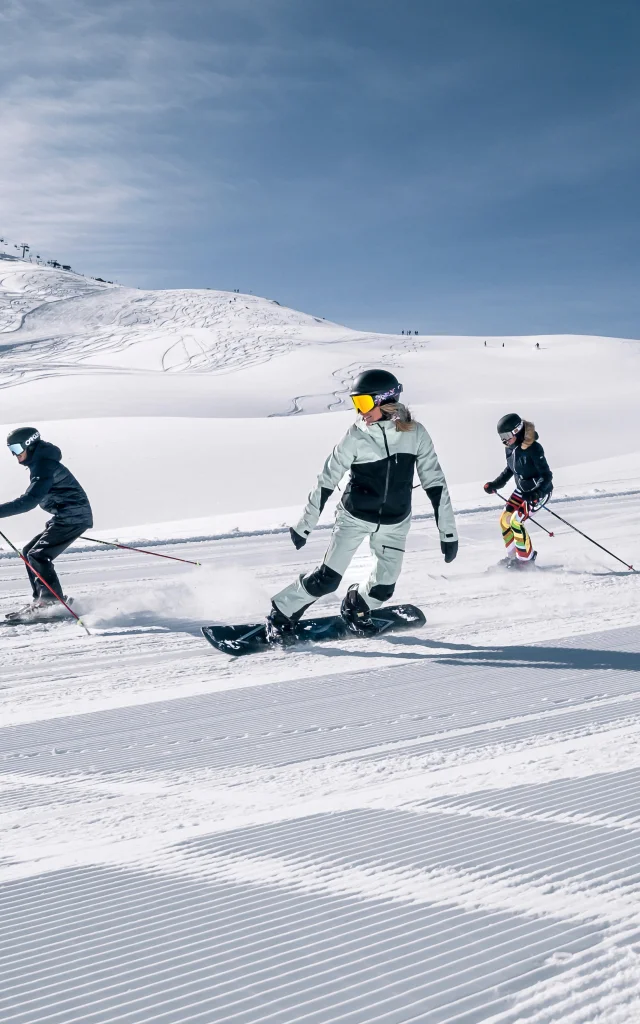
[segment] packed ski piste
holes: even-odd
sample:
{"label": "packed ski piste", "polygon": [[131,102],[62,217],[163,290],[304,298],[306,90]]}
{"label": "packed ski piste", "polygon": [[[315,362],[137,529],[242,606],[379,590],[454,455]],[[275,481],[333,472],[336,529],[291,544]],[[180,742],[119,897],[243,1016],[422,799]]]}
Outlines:
{"label": "packed ski piste", "polygon": [[[288,529],[295,550],[303,549],[327,502],[346,475],[348,480],[337,506],[332,533],[322,563],[296,579],[272,596],[271,607],[262,623],[202,626],[202,633],[213,647],[234,657],[276,647],[285,649],[301,643],[372,636],[425,626],[425,611],[411,604],[389,605],[402,569],[411,522],[413,486],[421,486],[431,503],[444,563],[450,563],[458,556],[458,534],[448,486],[430,435],[401,400],[403,386],[393,373],[383,369],[369,369],[356,376],[349,393],[357,419],[327,458],[298,523]],[[29,485],[20,497],[0,505],[0,520],[40,507],[52,515],[43,529],[19,551],[6,535],[0,535],[24,562],[33,600],[5,614],[5,624],[21,625],[72,617],[86,629],[71,597],[65,595],[54,566],[55,559],[81,537],[94,523],[87,492],[61,460],[61,448],[42,438],[36,426],[12,429],[7,438],[7,449],[30,474]],[[533,423],[514,412],[501,416],[496,429],[505,449],[506,467],[483,487],[487,494],[498,494],[511,479],[516,486],[507,498],[499,522],[506,553],[497,565],[520,571],[535,571],[537,554],[526,526],[533,513],[546,508],[553,494],[553,476]],[[369,546],[373,564],[367,580],[349,586],[338,616],[315,617],[306,614],[316,601],[337,591],[354,556],[365,540]],[[634,567],[577,529],[580,534],[633,572]]]}

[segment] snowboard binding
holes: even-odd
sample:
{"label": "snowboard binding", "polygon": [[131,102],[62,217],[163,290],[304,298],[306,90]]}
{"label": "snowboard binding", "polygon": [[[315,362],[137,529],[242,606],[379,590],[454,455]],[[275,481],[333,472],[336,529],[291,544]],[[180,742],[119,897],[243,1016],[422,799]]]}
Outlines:
{"label": "snowboard binding", "polygon": [[291,646],[297,642],[297,629],[299,621],[305,609],[290,617],[283,614],[273,601],[271,611],[265,621],[265,635],[268,643],[284,647]]}
{"label": "snowboard binding", "polygon": [[346,595],[341,604],[340,613],[350,631],[359,635],[366,635],[378,632],[378,628],[372,619],[371,610],[366,602],[359,592],[357,583],[349,587]]}

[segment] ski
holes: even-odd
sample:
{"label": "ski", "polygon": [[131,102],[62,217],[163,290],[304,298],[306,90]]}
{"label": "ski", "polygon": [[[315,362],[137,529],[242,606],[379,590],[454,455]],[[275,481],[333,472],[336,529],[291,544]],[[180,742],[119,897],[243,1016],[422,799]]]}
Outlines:
{"label": "ski", "polygon": [[31,610],[27,608],[7,613],[0,623],[6,625],[22,625],[65,622],[74,621],[74,614],[68,606],[73,605],[73,598],[64,598],[68,605],[50,603],[48,606]]}
{"label": "ski", "polygon": [[24,617],[6,618],[0,619],[0,625],[8,626],[21,625],[52,625],[62,623],[67,623],[75,621],[71,616],[54,618],[44,617],[33,618],[35,617]]}

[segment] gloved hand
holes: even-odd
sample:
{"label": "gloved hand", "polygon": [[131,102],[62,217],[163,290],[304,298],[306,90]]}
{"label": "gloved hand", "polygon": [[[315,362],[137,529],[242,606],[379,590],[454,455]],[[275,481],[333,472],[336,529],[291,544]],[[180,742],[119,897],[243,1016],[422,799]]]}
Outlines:
{"label": "gloved hand", "polygon": [[534,510],[546,504],[553,492],[553,487],[550,487],[546,490],[535,489],[527,494],[526,497],[530,508]]}
{"label": "gloved hand", "polygon": [[290,536],[293,543],[297,550],[300,550],[306,543],[308,537],[299,535],[293,528],[290,528]]}
{"label": "gloved hand", "polygon": [[441,546],[441,550],[444,556],[445,563],[450,563],[456,558],[458,550],[458,540],[453,540],[449,541],[445,540],[441,540],[440,544]]}
{"label": "gloved hand", "polygon": [[486,493],[491,494],[495,493],[496,489],[494,486],[493,482],[488,482],[484,484],[484,490]]}

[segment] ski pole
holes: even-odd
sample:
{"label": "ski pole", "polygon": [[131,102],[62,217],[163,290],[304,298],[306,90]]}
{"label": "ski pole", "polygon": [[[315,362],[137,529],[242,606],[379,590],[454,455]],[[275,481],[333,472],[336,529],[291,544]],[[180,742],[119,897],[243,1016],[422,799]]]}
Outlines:
{"label": "ski pole", "polygon": [[599,543],[562,517],[546,506],[544,506],[549,513],[599,548],[622,564],[628,569],[635,572],[633,565],[629,564]]}
{"label": "ski pole", "polygon": [[166,554],[138,548],[117,542],[112,542],[84,535],[80,538],[82,539],[96,543],[133,551],[180,562],[197,566],[201,566],[201,562],[189,560]]}
{"label": "ski pole", "polygon": [[9,539],[4,533],[0,532],[0,536],[18,556],[24,563],[28,570],[38,578],[50,592],[65,608],[82,627],[86,631],[87,635],[92,635],[82,620],[64,600],[35,569],[28,561],[22,553]]}
{"label": "ski pole", "polygon": [[[527,519],[536,526],[541,529],[551,537],[554,537],[554,532],[548,530],[541,524],[531,516],[527,514]],[[495,491],[494,493],[506,503],[508,503],[508,499],[499,492]]]}

